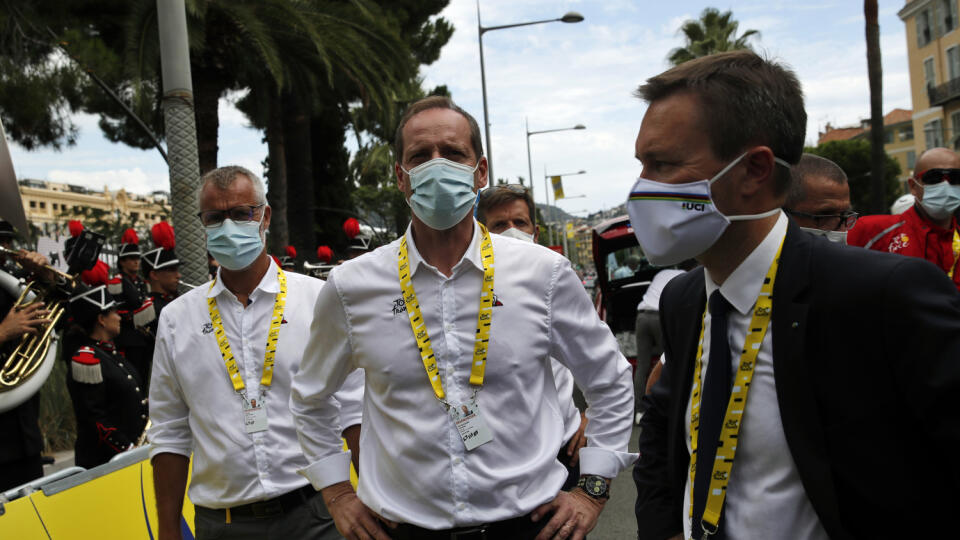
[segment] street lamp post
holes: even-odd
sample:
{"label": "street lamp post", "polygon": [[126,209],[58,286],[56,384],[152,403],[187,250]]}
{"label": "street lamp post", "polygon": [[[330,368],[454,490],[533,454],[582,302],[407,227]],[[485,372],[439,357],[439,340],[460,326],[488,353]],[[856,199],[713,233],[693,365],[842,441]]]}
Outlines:
{"label": "street lamp post", "polygon": [[495,184],[497,177],[493,176],[492,149],[490,135],[490,123],[489,119],[483,50],[483,34],[489,31],[519,27],[553,22],[576,23],[583,21],[584,17],[579,13],[571,11],[558,18],[486,27],[482,26],[480,12],[479,0],[477,2],[478,37],[481,75],[486,153],[488,164],[488,180],[491,185]]}
{"label": "street lamp post", "polygon": [[[534,183],[532,177],[532,164],[530,146],[530,137],[533,135],[572,130],[581,130],[586,129],[584,125],[580,124],[571,127],[536,131],[530,131],[527,120],[525,119],[526,142],[528,162],[528,171],[530,186],[530,191],[531,199],[535,200],[534,197]],[[547,184],[545,176],[545,200],[548,205],[549,202]],[[536,216],[534,213],[534,226],[536,226]],[[575,174],[582,174],[586,171],[582,171]]]}

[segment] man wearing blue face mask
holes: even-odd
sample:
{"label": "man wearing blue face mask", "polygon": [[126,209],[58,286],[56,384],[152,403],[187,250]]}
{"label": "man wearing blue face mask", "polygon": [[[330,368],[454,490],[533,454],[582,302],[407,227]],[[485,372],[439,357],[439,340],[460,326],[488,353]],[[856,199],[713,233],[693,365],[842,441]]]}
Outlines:
{"label": "man wearing blue face mask", "polygon": [[[581,539],[593,528],[609,494],[609,481],[637,457],[627,451],[631,428],[632,385],[628,363],[618,350],[616,339],[599,318],[568,260],[534,243],[491,234],[471,217],[478,190],[488,183],[477,121],[446,97],[430,97],[411,104],[401,120],[396,133],[396,179],[412,210],[412,223],[402,238],[332,270],[314,308],[326,319],[314,326],[305,359],[294,381],[291,403],[304,451],[312,463],[305,473],[322,493],[339,529],[348,539],[401,539],[506,538],[522,540]],[[327,420],[336,413],[325,402],[352,369],[365,369],[364,424],[358,491],[354,493],[347,481],[347,458]],[[579,451],[580,482],[570,493],[560,492],[568,471],[556,458],[564,436],[561,408],[550,362],[553,357],[570,369],[588,401],[587,446]]]}
{"label": "man wearing blue face mask", "polygon": [[703,265],[671,280],[661,293],[660,310],[666,360],[661,377],[646,397],[639,441],[640,458],[634,469],[638,538],[646,540],[747,538],[813,540],[832,538],[916,538],[938,536],[943,517],[952,513],[960,476],[954,450],[960,442],[960,409],[954,405],[960,390],[960,297],[941,271],[924,260],[849,248],[807,235],[780,210],[790,188],[790,169],[801,157],[807,121],[799,81],[791,71],[748,50],[693,59],[647,80],[636,94],[649,103],[634,146],[643,171],[628,196],[627,209],[643,252],[656,264],[674,264],[691,255]]}
{"label": "man wearing blue face mask", "polygon": [[[312,310],[324,282],[279,268],[265,250],[264,238],[271,214],[260,179],[243,167],[227,166],[208,172],[201,180],[199,217],[204,227],[209,252],[221,266],[212,281],[197,287],[168,304],[160,314],[150,389],[150,417],[154,425],[149,432],[161,540],[180,538],[182,505],[190,454],[193,458],[189,495],[195,507],[195,535],[198,540],[217,538],[289,540],[302,538],[341,539],[319,495],[298,472],[308,464],[299,448],[295,426],[288,406],[292,376],[298,371],[310,328],[323,322]],[[350,447],[356,450],[359,433],[362,372],[354,372],[329,403],[336,416],[329,421],[333,432],[346,438]]]}
{"label": "man wearing blue face mask", "polygon": [[865,216],[849,231],[849,244],[875,250],[922,258],[940,267],[960,290],[960,231],[954,214],[960,207],[960,156],[948,148],[934,148],[924,152],[916,162],[915,173],[908,181],[910,190],[916,201],[912,207],[902,214],[892,215]]}

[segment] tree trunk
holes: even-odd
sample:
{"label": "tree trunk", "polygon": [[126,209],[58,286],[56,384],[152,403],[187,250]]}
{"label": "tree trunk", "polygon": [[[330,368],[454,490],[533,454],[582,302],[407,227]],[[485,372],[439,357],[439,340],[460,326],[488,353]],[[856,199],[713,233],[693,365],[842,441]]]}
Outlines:
{"label": "tree trunk", "polygon": [[882,76],[881,53],[879,39],[878,9],[877,0],[865,0],[864,5],[867,58],[870,95],[871,123],[870,137],[871,147],[871,212],[876,214],[885,213],[886,207],[884,198],[885,186],[884,166],[886,154],[884,148],[885,135],[883,122],[882,99]]}
{"label": "tree trunk", "polygon": [[345,121],[332,96],[324,96],[325,102],[319,111],[315,111],[311,118],[310,127],[311,155],[314,159],[313,182],[316,187],[314,200],[317,207],[337,208],[340,212],[322,212],[316,216],[315,227],[323,241],[338,250],[345,250],[350,241],[342,230],[342,222],[355,211],[351,197],[352,187],[348,181],[349,171],[349,158],[344,146],[345,140]]}
{"label": "tree trunk", "polygon": [[217,167],[219,117],[218,112],[219,99],[224,90],[221,80],[212,70],[204,69],[201,65],[193,70],[194,100],[195,104],[199,163],[201,175]]}
{"label": "tree trunk", "polygon": [[282,105],[280,97],[274,90],[266,91],[268,95],[268,115],[265,129],[269,153],[268,184],[267,198],[271,208],[270,239],[274,252],[290,244],[287,208],[288,204],[287,167],[282,117]]}
{"label": "tree trunk", "polygon": [[295,95],[285,91],[281,98],[282,106],[283,135],[285,144],[287,171],[287,186],[288,218],[290,241],[299,252],[310,253],[316,249],[315,220],[315,212],[314,207],[315,193],[313,181],[313,163],[311,153],[311,139],[310,120],[306,108]]}

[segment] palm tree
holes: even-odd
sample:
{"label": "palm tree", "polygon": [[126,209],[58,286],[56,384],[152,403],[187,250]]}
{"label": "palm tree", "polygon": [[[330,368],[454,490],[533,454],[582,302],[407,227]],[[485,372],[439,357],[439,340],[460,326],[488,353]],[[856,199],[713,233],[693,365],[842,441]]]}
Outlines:
{"label": "palm tree", "polygon": [[738,22],[732,19],[732,11],[721,12],[717,9],[708,7],[703,10],[699,19],[686,21],[680,28],[686,41],[685,46],[672,49],[668,55],[668,61],[674,66],[696,58],[716,53],[751,48],[747,42],[749,38],[755,36],[759,37],[759,31],[750,29],[737,38]]}

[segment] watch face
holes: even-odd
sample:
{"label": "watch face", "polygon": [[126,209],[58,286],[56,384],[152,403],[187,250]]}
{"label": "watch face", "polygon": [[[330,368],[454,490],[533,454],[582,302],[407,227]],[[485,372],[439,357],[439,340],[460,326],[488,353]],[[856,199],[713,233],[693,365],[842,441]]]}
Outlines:
{"label": "watch face", "polygon": [[580,483],[583,490],[589,495],[595,498],[601,498],[606,496],[608,488],[606,481],[601,476],[589,475],[591,476],[582,477]]}

